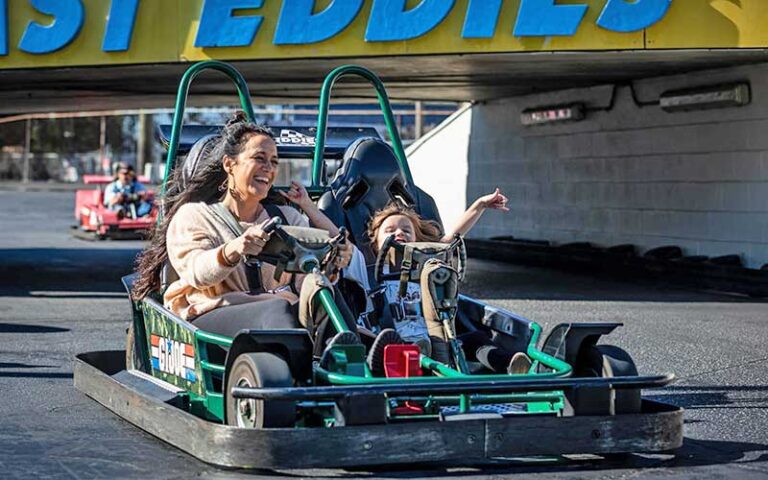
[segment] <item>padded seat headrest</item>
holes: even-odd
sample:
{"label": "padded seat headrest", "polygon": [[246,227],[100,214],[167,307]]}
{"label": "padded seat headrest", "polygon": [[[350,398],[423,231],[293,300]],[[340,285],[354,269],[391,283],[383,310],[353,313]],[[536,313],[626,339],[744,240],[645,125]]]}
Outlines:
{"label": "padded seat headrest", "polygon": [[201,171],[214,160],[211,153],[221,135],[213,134],[200,138],[191,148],[180,167],[181,169],[180,191],[186,189],[191,179],[196,174]]}
{"label": "padded seat headrest", "polygon": [[359,205],[365,205],[368,211],[374,211],[393,201],[399,201],[409,206],[414,204],[414,197],[409,191],[392,148],[380,139],[374,138],[361,138],[352,143],[347,149],[342,166],[337,173],[332,185],[333,191],[344,190],[345,195],[341,207],[346,210],[353,208]]}
{"label": "padded seat headrest", "polygon": [[432,220],[441,225],[439,213],[433,199],[414,184],[407,184],[393,150],[383,140],[376,138],[361,138],[352,143],[346,151],[343,162],[331,185],[331,190],[323,194],[318,202],[319,209],[337,225],[346,227],[352,240],[364,256],[371,284],[374,285],[373,269],[376,258],[366,233],[367,227],[374,213],[393,202],[398,202],[413,209],[425,219]]}

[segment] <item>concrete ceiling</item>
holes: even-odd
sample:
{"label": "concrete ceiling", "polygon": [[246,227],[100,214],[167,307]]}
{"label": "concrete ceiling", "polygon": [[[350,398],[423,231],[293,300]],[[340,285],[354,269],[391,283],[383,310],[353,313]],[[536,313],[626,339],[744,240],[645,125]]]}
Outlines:
{"label": "concrete ceiling", "polygon": [[[234,62],[244,75],[257,102],[278,103],[316,100],[324,76],[334,67],[348,63],[361,64],[376,72],[384,81],[391,98],[398,99],[469,101],[515,96],[537,92],[608,83],[745,64],[768,62],[768,49],[741,49],[737,50],[700,50],[516,53],[362,58],[310,59]],[[100,110],[130,108],[167,108],[173,106],[178,81],[189,64],[155,64],[147,65],[21,70],[0,70],[0,115],[38,112]],[[233,87],[223,75],[213,72],[198,76],[191,88],[190,105],[234,104],[236,100]],[[341,80],[334,90],[334,98],[374,98],[374,91],[359,78]]]}

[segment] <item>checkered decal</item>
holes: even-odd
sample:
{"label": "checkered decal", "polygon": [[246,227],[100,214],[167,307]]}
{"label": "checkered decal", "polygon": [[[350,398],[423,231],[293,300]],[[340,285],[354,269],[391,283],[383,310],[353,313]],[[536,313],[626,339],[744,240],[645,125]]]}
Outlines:
{"label": "checkered decal", "polygon": [[196,382],[197,378],[195,372],[195,354],[193,345],[173,340],[153,334],[150,336],[152,369],[156,370],[180,377],[191,382]]}
{"label": "checkered decal", "polygon": [[281,144],[290,145],[294,145],[315,146],[315,138],[294,130],[286,129],[281,129],[279,137],[276,138],[277,143]]}

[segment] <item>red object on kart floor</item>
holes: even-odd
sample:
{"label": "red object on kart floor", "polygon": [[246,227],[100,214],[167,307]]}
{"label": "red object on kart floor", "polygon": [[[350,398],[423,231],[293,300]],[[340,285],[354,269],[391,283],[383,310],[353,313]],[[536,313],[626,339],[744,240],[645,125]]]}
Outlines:
{"label": "red object on kart floor", "polygon": [[422,375],[419,361],[420,357],[420,350],[417,345],[409,344],[391,344],[384,347],[384,370],[387,378],[396,378],[420,376]]}
{"label": "red object on kart floor", "polygon": [[[407,344],[391,344],[384,347],[384,369],[386,378],[399,378],[421,376],[423,373],[420,366],[420,350],[417,345]],[[414,405],[409,402],[405,402],[403,406],[396,407],[392,411],[397,415],[405,415],[424,414],[424,409],[418,405]]]}

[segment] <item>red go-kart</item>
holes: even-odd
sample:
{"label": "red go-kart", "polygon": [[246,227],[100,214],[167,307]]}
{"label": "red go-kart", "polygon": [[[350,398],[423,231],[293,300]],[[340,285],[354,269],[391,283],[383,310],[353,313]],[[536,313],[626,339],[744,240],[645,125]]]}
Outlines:
{"label": "red go-kart", "polygon": [[[83,180],[86,185],[96,185],[97,189],[81,189],[76,191],[75,209],[74,213],[78,224],[72,227],[75,237],[88,240],[117,239],[139,239],[144,238],[154,226],[157,220],[157,208],[153,205],[149,215],[137,217],[134,208],[125,209],[125,214],[121,216],[117,211],[111,210],[104,205],[104,188],[114,180],[112,176],[102,175],[84,175]],[[148,179],[144,177],[137,177],[140,182],[147,183]],[[154,193],[149,190],[148,202],[153,199]]]}

